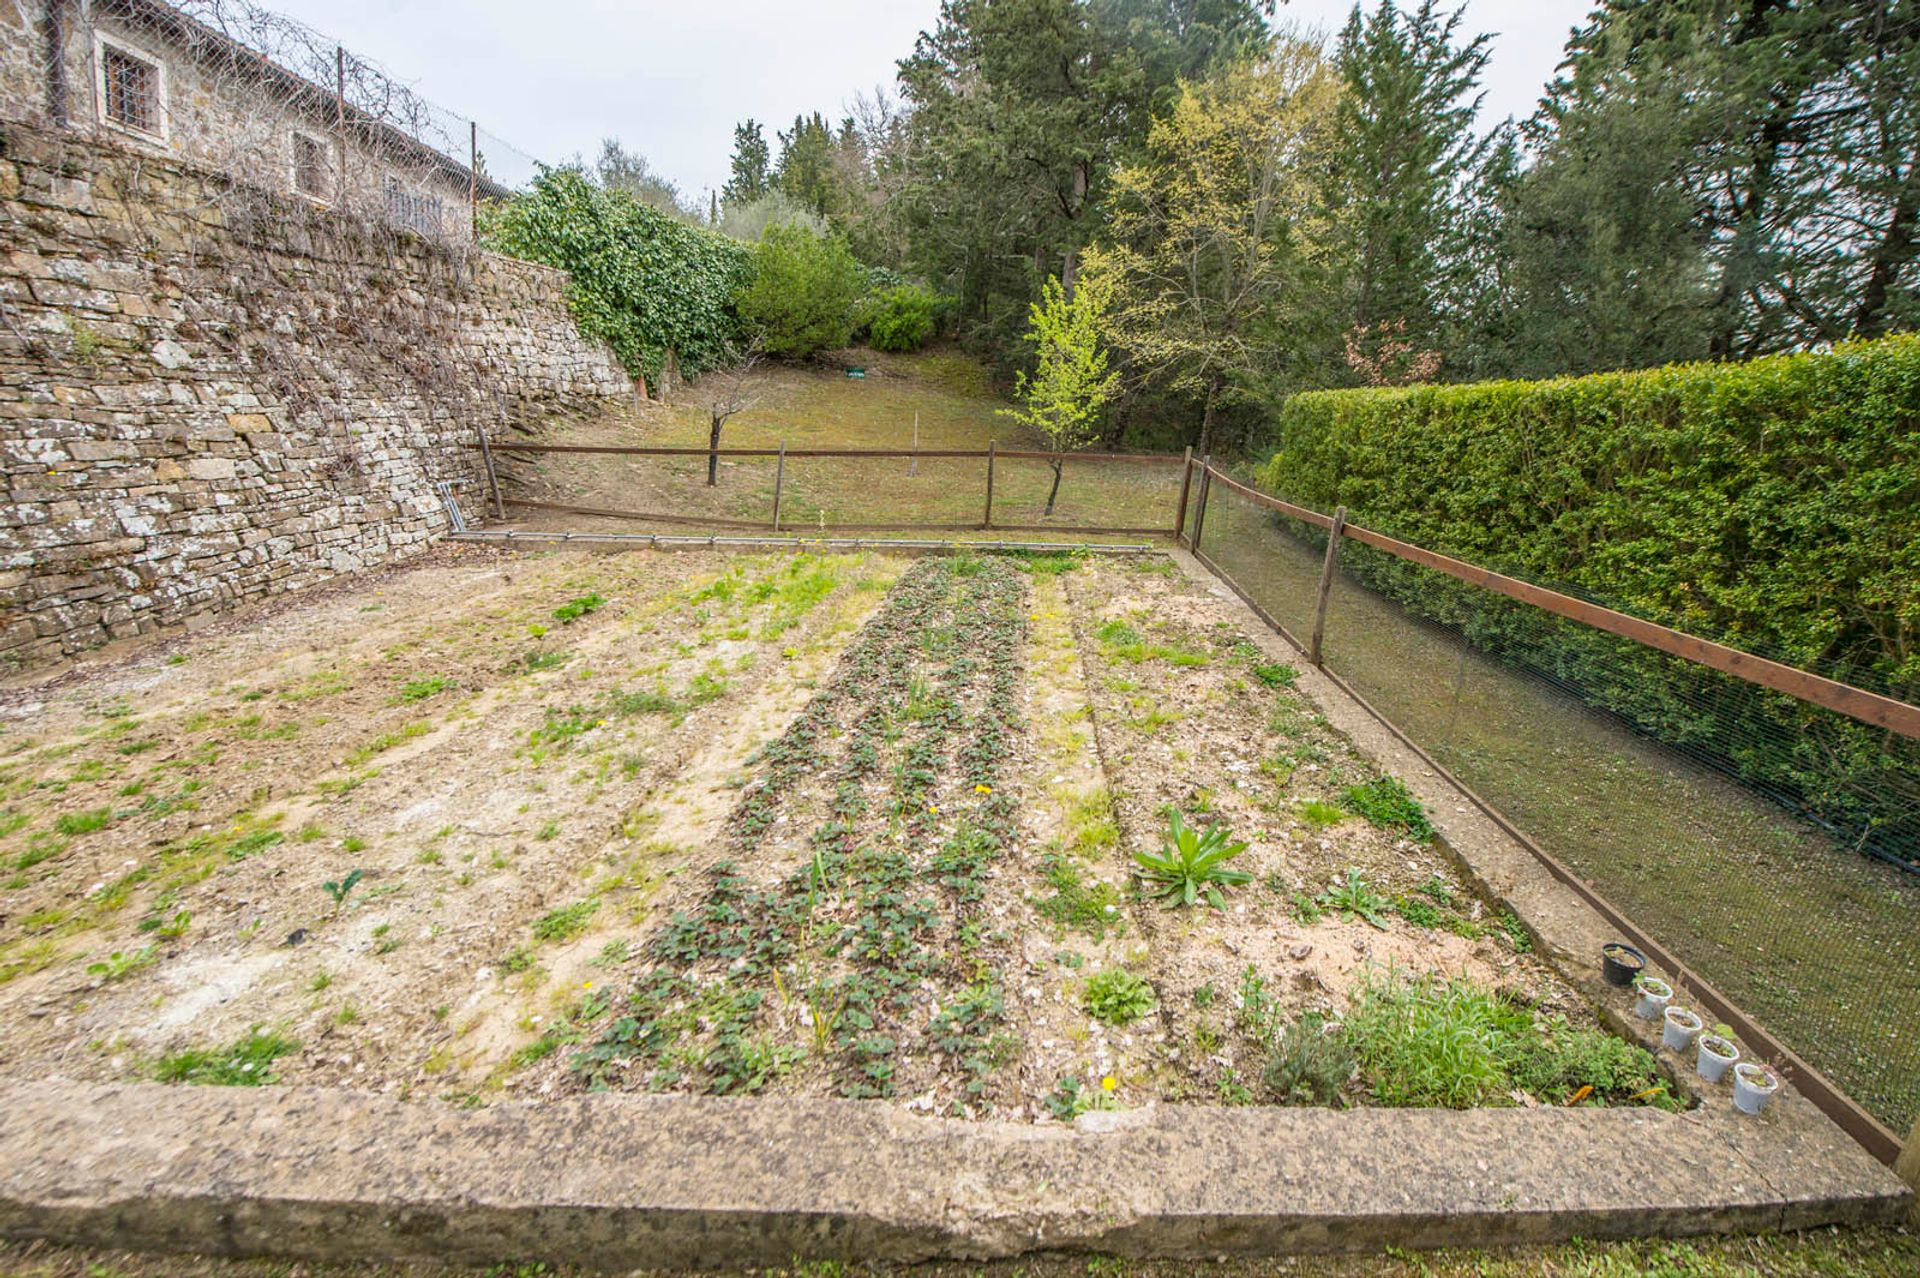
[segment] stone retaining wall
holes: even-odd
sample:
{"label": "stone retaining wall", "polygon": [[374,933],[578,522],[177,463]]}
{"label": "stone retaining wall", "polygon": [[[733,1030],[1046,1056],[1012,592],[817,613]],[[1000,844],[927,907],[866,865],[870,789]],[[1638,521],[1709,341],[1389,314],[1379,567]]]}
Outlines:
{"label": "stone retaining wall", "polygon": [[479,509],[474,426],[587,409],[633,393],[631,382],[604,344],[581,337],[565,308],[566,274],[547,267],[431,244],[410,234],[225,183],[215,175],[58,132],[7,123],[0,145],[0,589],[0,674],[119,638],[205,618],[228,605],[417,553],[448,528],[436,482],[463,481],[470,511]]}

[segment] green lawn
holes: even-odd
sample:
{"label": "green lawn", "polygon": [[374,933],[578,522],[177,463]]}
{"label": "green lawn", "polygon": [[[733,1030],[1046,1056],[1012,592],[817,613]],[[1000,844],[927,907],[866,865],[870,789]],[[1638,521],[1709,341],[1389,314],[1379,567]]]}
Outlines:
{"label": "green lawn", "polygon": [[[753,406],[730,419],[722,447],[911,448],[916,436],[925,449],[1043,449],[1045,440],[1001,411],[1009,405],[994,394],[981,367],[958,352],[937,351],[908,356],[861,353],[868,375],[855,380],[836,368],[765,365],[750,379]],[[772,458],[724,458],[715,487],[707,487],[705,458],[548,455],[538,459],[506,454],[501,461],[512,493],[573,505],[683,517],[770,521],[777,465]],[[786,463],[782,492],[782,527],[802,534],[860,525],[977,525],[985,518],[986,466],[982,459],[791,459]],[[1037,525],[1065,532],[1099,526],[1171,529],[1179,499],[1181,468],[1177,455],[1160,464],[1067,463],[1054,515],[1043,513],[1053,475],[1047,462],[1000,459],[995,465],[993,519],[997,526]],[[555,423],[538,442],[706,447],[709,429],[701,385],[681,388],[670,403],[583,422]],[[583,527],[578,517],[539,516],[538,527]],[[643,530],[666,530],[661,522],[628,526]]]}

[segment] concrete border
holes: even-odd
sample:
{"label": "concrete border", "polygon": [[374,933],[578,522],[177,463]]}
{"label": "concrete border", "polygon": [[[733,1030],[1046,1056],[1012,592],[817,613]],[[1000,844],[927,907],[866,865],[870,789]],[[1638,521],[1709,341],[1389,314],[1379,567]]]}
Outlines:
{"label": "concrete border", "polygon": [[1551,1242],[1555,1240],[1899,1223],[1910,1191],[1852,1144],[1800,1123],[1715,1122],[1649,1110],[1346,1111],[1164,1106],[1084,1118],[1074,1128],[921,1118],[884,1104],[836,1101],[801,1106],[744,1099],[602,1095],[468,1111],[329,1089],[205,1089],[47,1081],[0,1084],[0,1235],[122,1248],[347,1259],[416,1259],[476,1263],[539,1257],[611,1269],[785,1264],[796,1257],[905,1262],[1070,1251],[1173,1258]]}
{"label": "concrete border", "polygon": [[[1073,1250],[1170,1259],[1407,1247],[1492,1246],[1596,1238],[1900,1224],[1914,1193],[1803,1098],[1785,1089],[1764,1118],[1736,1116],[1722,1087],[1685,1115],[1649,1110],[1331,1110],[1160,1106],[1084,1116],[1074,1127],[926,1119],[884,1104],[606,1095],[468,1111],[331,1089],[204,1089],[44,1080],[0,1080],[0,1236],[126,1248],[245,1255],[486,1263],[526,1256],[612,1269],[783,1264],[796,1257],[908,1262]],[[1449,852],[1485,893],[1521,914],[1541,950],[1622,1032],[1658,1047],[1594,965],[1606,921],[1330,680],[1309,668],[1299,682],[1336,728],[1403,779],[1435,812]],[[1172,558],[1239,618],[1244,634],[1279,658],[1293,650],[1190,554]]]}

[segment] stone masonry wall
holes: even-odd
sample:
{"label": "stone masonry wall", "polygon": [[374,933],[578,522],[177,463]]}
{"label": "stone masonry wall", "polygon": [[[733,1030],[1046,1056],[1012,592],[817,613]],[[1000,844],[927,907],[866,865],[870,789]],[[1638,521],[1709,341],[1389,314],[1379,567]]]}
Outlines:
{"label": "stone masonry wall", "polygon": [[0,654],[0,674],[122,637],[204,619],[228,605],[416,554],[450,526],[435,483],[461,480],[467,511],[481,510],[475,426],[593,408],[634,392],[610,350],[579,335],[564,306],[564,272],[443,245],[287,198],[236,189],[215,175],[65,133],[6,123],[0,136]]}

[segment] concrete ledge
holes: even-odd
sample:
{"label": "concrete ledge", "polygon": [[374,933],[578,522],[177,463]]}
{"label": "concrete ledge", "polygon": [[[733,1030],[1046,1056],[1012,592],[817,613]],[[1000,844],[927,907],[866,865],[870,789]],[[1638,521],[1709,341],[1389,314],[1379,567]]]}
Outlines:
{"label": "concrete ledge", "polygon": [[1074,1128],[925,1119],[879,1104],[607,1095],[469,1111],[325,1089],[204,1089],[18,1080],[0,1083],[0,1235],[123,1248],[302,1257],[473,1262],[535,1257],[616,1269],[781,1264],[800,1256],[902,1261],[1080,1250],[1162,1258],[1546,1241],[1900,1222],[1912,1193],[1883,1167],[1821,1123],[1637,1110],[1346,1111],[1161,1107],[1086,1117]]}

